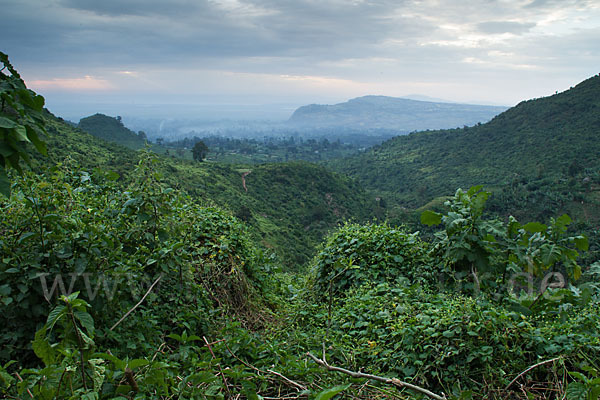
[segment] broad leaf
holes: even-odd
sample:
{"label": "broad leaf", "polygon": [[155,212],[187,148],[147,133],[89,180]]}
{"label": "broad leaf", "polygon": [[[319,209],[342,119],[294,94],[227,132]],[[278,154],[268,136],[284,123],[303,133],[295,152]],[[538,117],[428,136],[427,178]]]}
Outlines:
{"label": "broad leaf", "polygon": [[442,221],[442,215],[436,212],[428,210],[425,210],[421,215],[420,219],[421,223],[430,226],[437,225],[441,223]]}
{"label": "broad leaf", "polygon": [[533,233],[544,232],[546,231],[548,227],[544,224],[537,222],[531,222],[526,224],[522,227],[528,232]]}
{"label": "broad leaf", "polygon": [[315,398],[315,400],[327,400],[342,392],[347,389],[351,386],[351,383],[348,383],[348,384],[336,386],[337,387],[330,388],[319,393]]}

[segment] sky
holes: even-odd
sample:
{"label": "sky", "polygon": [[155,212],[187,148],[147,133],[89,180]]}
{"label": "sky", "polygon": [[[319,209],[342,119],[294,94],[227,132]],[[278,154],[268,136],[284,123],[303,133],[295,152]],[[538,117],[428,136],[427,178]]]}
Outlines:
{"label": "sky", "polygon": [[1,0],[0,51],[6,52],[30,88],[45,96],[49,108],[57,114],[72,118],[100,111],[146,115],[194,112],[198,107],[211,106],[216,117],[220,106],[233,110],[239,105],[247,110],[276,109],[282,115],[305,103],[333,104],[364,95],[406,96],[415,94],[459,102],[513,106],[523,100],[550,95],[567,89],[600,72],[600,0],[193,0]]}

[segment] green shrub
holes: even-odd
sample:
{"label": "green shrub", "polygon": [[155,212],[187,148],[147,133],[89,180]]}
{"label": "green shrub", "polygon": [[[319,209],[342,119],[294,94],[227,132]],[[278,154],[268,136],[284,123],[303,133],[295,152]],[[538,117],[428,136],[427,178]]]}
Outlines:
{"label": "green shrub", "polygon": [[398,284],[433,283],[436,277],[435,269],[431,267],[427,255],[427,244],[419,239],[418,233],[408,233],[402,228],[394,228],[387,225],[370,224],[366,225],[347,224],[329,236],[324,246],[313,262],[313,271],[315,275],[314,290],[326,296],[331,289],[332,293],[342,295],[350,289],[371,282],[375,283],[386,282]]}

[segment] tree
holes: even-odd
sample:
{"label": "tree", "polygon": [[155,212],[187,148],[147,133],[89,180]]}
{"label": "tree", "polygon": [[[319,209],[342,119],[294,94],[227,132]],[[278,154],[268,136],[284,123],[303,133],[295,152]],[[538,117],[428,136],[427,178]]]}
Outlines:
{"label": "tree", "polygon": [[43,112],[44,98],[28,89],[18,73],[10,63],[7,55],[0,51],[0,61],[3,65],[0,69],[0,184],[0,192],[8,197],[10,193],[10,182],[7,175],[7,170],[12,168],[21,173],[21,168],[19,163],[22,158],[28,164],[29,158],[24,146],[27,142],[32,143],[40,153],[46,155],[46,144],[39,138],[45,134]]}
{"label": "tree", "polygon": [[193,159],[197,161],[202,162],[203,160],[206,156],[209,150],[207,146],[204,142],[200,140],[200,141],[196,142],[192,150],[193,158]]}

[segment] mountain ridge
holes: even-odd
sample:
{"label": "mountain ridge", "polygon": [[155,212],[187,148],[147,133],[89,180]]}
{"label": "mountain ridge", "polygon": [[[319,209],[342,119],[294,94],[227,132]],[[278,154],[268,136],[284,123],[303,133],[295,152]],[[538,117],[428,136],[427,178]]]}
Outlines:
{"label": "mountain ridge", "polygon": [[499,113],[506,110],[506,107],[417,100],[406,98],[375,95],[369,95],[351,99],[343,103],[328,105],[311,104],[297,108],[288,120],[288,124],[306,127],[362,127],[370,129],[395,129],[400,131],[409,132],[418,130],[451,128],[459,126],[471,125],[487,121]]}

